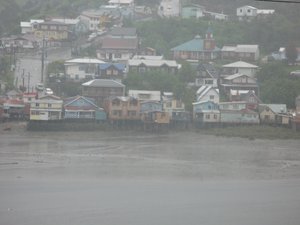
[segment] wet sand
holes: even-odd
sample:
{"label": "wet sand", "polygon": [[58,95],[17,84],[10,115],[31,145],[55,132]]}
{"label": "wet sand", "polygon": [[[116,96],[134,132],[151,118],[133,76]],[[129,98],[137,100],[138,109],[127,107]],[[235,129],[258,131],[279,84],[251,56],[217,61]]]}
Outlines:
{"label": "wet sand", "polygon": [[73,224],[124,224],[128,225],[159,224],[165,225],[186,224],[267,224],[278,225],[287,224],[298,225],[300,220],[300,140],[252,140],[237,138],[227,138],[202,135],[191,132],[182,132],[162,134],[127,132],[117,132],[1,132],[0,141],[0,224]]}

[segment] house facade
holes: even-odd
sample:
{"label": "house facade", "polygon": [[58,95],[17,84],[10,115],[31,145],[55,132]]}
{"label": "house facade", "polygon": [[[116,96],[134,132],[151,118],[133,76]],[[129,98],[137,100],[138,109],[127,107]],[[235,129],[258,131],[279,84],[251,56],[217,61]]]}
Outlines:
{"label": "house facade", "polygon": [[246,62],[240,61],[238,61],[233,63],[227,64],[222,66],[222,71],[221,76],[231,75],[236,74],[241,74],[249,76],[253,78],[255,77],[258,70],[258,66]]}
{"label": "house facade", "polygon": [[160,102],[161,100],[161,93],[160,91],[156,91],[140,90],[129,90],[128,92],[128,96],[134,97],[138,99],[142,102],[145,101],[149,101]]}
{"label": "house facade", "polygon": [[201,36],[197,35],[194,39],[184,43],[171,49],[171,54],[172,52],[173,59],[178,60],[213,60],[219,57],[220,53],[220,49],[216,46],[215,40],[213,36],[212,30],[209,28],[206,33],[204,39],[201,38]]}
{"label": "house facade", "polygon": [[179,113],[185,112],[185,106],[182,100],[176,99],[174,98],[173,93],[168,92],[164,92],[162,98],[163,107],[163,111],[169,113],[171,119],[178,117],[180,117],[180,115],[184,115]]}
{"label": "house facade", "polygon": [[99,68],[98,78],[103,79],[112,79],[117,81],[120,82],[125,78],[126,72],[126,65],[121,63],[102,63],[104,64],[100,64],[98,68]]}
{"label": "house facade", "polygon": [[160,60],[134,59],[130,59],[132,60],[128,60],[128,70],[131,72],[141,73],[145,73],[151,71],[158,71],[170,73],[175,74],[177,73],[180,67],[180,65],[174,60]]}
{"label": "house facade", "polygon": [[266,124],[275,124],[279,122],[279,124],[280,119],[282,124],[282,115],[286,115],[287,113],[287,108],[285,104],[261,104],[259,105],[259,109],[260,119],[261,123]]}
{"label": "house facade", "polygon": [[259,115],[257,112],[247,109],[243,109],[241,110],[220,110],[221,115],[220,120],[221,123],[226,124],[260,124]]}
{"label": "house facade", "polygon": [[41,121],[60,120],[62,119],[63,103],[63,102],[59,97],[51,95],[47,95],[32,101],[30,105],[30,120]]}
{"label": "house facade", "polygon": [[98,76],[99,76],[99,71],[98,69],[99,65],[106,63],[102,61],[97,59],[89,58],[78,58],[76,59],[68,60],[64,62],[65,69],[65,73],[67,78],[74,81],[79,81],[85,79],[93,79]]}
{"label": "house facade", "polygon": [[247,5],[237,8],[236,13],[237,16],[240,21],[244,20],[246,21],[250,21],[257,17],[261,18],[265,18],[267,16],[271,15],[275,13],[275,10],[273,9],[259,9],[252,6]]}
{"label": "house facade", "polygon": [[103,109],[97,106],[94,99],[81,96],[76,96],[64,99],[64,119],[78,119],[99,120],[105,120],[106,118],[106,114]]}
{"label": "house facade", "polygon": [[235,46],[223,46],[223,48],[221,50],[221,55],[222,59],[238,60],[251,61],[256,61],[259,59],[260,55],[259,46],[257,45],[237,45]]}
{"label": "house facade", "polygon": [[194,4],[190,4],[182,6],[181,13],[182,18],[186,19],[193,18],[200,18],[204,17],[205,7],[200,5]]}
{"label": "house facade", "polygon": [[179,17],[181,13],[181,0],[162,0],[158,8],[158,15],[161,17],[168,17],[166,18],[173,17]]}
{"label": "house facade", "polygon": [[66,41],[70,39],[70,32],[68,28],[68,25],[64,23],[53,21],[44,21],[46,22],[36,24],[36,28],[34,32],[35,37],[36,37],[39,39],[43,39],[43,38],[49,41],[49,42],[54,41]]}
{"label": "house facade", "polygon": [[222,78],[220,86],[223,90],[223,91],[231,101],[238,100],[240,96],[249,92],[250,91],[255,93],[256,95],[258,92],[258,87],[256,79],[244,74],[237,73],[237,74],[230,75]]}
{"label": "house facade", "polygon": [[201,125],[213,123],[219,123],[220,121],[220,113],[218,105],[215,102],[211,101],[207,100],[209,101],[201,101],[193,103],[193,121],[200,124]]}
{"label": "house facade", "polygon": [[197,68],[197,71],[195,81],[195,86],[197,87],[206,86],[210,86],[214,88],[217,88],[218,86],[219,72],[213,65],[206,63],[208,64],[202,63],[204,64],[200,64]]}
{"label": "house facade", "polygon": [[215,88],[214,88],[211,86],[202,86],[197,90],[196,95],[197,102],[202,102],[211,101],[217,104],[218,104],[220,100],[219,93],[219,89]]}
{"label": "house facade", "polygon": [[123,97],[112,97],[105,100],[105,104],[104,105],[106,113],[107,111],[108,117],[111,121],[116,120],[140,120],[140,103],[138,99],[133,97],[127,97],[121,96]]}
{"label": "house facade", "polygon": [[92,80],[82,84],[82,96],[87,97],[95,99],[96,103],[99,107],[103,107],[104,101],[107,98],[115,96],[124,96],[125,94],[125,87],[126,86],[121,83],[114,80],[106,79],[96,79]]}

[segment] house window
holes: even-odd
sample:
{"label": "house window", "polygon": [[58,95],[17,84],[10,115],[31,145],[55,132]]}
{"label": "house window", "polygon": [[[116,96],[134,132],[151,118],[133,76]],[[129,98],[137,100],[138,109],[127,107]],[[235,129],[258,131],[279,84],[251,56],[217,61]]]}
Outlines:
{"label": "house window", "polygon": [[214,114],[214,119],[217,119],[218,118],[217,114]]}
{"label": "house window", "polygon": [[128,116],[136,116],[137,112],[136,114],[136,111],[128,111]]}
{"label": "house window", "polygon": [[51,108],[52,106],[52,104],[48,104],[48,108]]}
{"label": "house window", "polygon": [[205,84],[210,84],[208,85],[213,84],[213,80],[205,80]]}
{"label": "house window", "polygon": [[39,107],[39,103],[36,103],[36,107]]}
{"label": "house window", "polygon": [[264,118],[264,120],[270,120],[270,116],[269,115],[265,115]]}
{"label": "house window", "polygon": [[239,108],[237,104],[234,104],[233,107],[233,109],[238,109]]}
{"label": "house window", "polygon": [[142,73],[146,72],[146,68],[144,67],[139,67],[138,70],[141,74]]}
{"label": "house window", "polygon": [[114,58],[121,58],[123,56],[119,53],[115,53]]}
{"label": "house window", "polygon": [[181,108],[182,106],[182,102],[180,101],[176,101],[176,108]]}
{"label": "house window", "polygon": [[209,98],[210,100],[214,100],[215,95],[214,97],[214,95],[210,95]]}
{"label": "house window", "polygon": [[206,119],[210,119],[210,115],[208,114],[206,115],[205,116]]}

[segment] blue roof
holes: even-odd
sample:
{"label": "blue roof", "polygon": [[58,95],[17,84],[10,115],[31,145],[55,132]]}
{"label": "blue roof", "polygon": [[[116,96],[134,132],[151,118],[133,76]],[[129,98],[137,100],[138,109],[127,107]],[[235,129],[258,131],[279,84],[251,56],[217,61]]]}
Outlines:
{"label": "blue roof", "polygon": [[110,67],[112,66],[119,70],[123,70],[122,71],[124,70],[126,66],[125,64],[117,63],[103,63],[105,64],[100,64],[99,66],[100,70],[105,70]]}
{"label": "blue roof", "polygon": [[[173,51],[194,51],[192,52],[199,51],[205,51],[204,48],[204,41],[200,36],[196,36],[194,39],[184,43],[171,49]],[[217,47],[214,47],[216,48],[212,51],[218,51],[221,50]]]}

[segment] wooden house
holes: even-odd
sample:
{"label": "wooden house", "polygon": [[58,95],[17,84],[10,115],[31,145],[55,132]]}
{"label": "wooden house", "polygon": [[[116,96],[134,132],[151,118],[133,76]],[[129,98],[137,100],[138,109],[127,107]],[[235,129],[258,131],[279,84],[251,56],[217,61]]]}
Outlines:
{"label": "wooden house", "polygon": [[82,84],[82,94],[83,96],[95,99],[96,103],[99,107],[103,107],[104,100],[107,98],[115,96],[124,96],[125,94],[125,87],[126,86],[121,83],[114,80],[106,79],[96,79],[92,80]]}
{"label": "wooden house", "polygon": [[198,64],[197,70],[195,82],[195,86],[197,87],[206,86],[210,86],[214,88],[218,88],[219,71],[212,65],[208,63]]}
{"label": "wooden house", "polygon": [[145,73],[151,71],[156,71],[165,72],[173,74],[176,74],[178,71],[180,67],[180,65],[174,60],[160,60],[142,59],[132,59],[128,60],[128,70],[131,72],[135,72],[140,74]]}
{"label": "wooden house", "polygon": [[290,117],[287,113],[287,108],[285,104],[261,104],[259,105],[259,109],[260,119],[261,123],[266,124],[289,125],[290,121]]}
{"label": "wooden house", "polygon": [[220,118],[220,122],[223,124],[260,124],[259,115],[257,112],[247,109],[242,109],[240,110],[220,110],[220,114],[221,114]]}
{"label": "wooden house", "polygon": [[141,114],[141,118],[144,123],[159,124],[169,124],[170,122],[170,116],[168,112],[164,112],[163,109],[163,105],[161,102],[155,101],[144,101],[140,103],[141,105],[140,112]]}
{"label": "wooden house", "polygon": [[211,86],[202,86],[197,90],[196,94],[197,102],[210,101],[214,102],[218,104],[219,102],[220,97],[219,96],[219,89],[214,88]]}
{"label": "wooden house", "polygon": [[239,97],[240,95],[248,93],[250,91],[255,93],[256,94],[258,93],[258,89],[257,80],[253,78],[248,75],[238,73],[236,74],[230,75],[222,78],[220,86],[223,90],[223,91],[227,96],[230,101],[236,101]]}
{"label": "wooden house", "polygon": [[136,121],[140,120],[140,103],[138,99],[133,97],[130,97],[119,96],[115,97],[112,97],[105,100],[104,108],[108,115],[109,120],[114,121],[120,120],[125,121],[125,120]]}
{"label": "wooden house", "polygon": [[72,97],[64,99],[64,119],[71,119],[76,120],[80,119],[99,120],[105,120],[106,118],[106,114],[103,109],[97,106],[94,99],[86,97],[80,96],[74,96],[76,97]]}
{"label": "wooden house", "polygon": [[3,102],[2,106],[3,108],[3,117],[6,119],[23,119],[25,116],[25,105],[23,101],[18,99],[7,99]]}
{"label": "wooden house", "polygon": [[238,61],[233,63],[227,64],[222,66],[222,71],[221,76],[224,77],[235,74],[241,74],[246,75],[253,78],[255,77],[258,70],[258,66],[242,61]]}
{"label": "wooden house", "polygon": [[201,127],[203,125],[215,124],[220,122],[220,113],[218,105],[218,104],[212,101],[207,100],[209,101],[202,101],[193,103],[193,120],[198,126],[200,123]]}
{"label": "wooden house", "polygon": [[104,64],[100,64],[98,68],[99,68],[98,77],[96,78],[105,79],[112,79],[121,82],[125,77],[126,70],[126,66],[125,64],[117,63],[102,63]]}
{"label": "wooden house", "polygon": [[47,95],[37,99],[36,99],[31,102],[30,109],[30,120],[43,121],[57,120],[61,120],[62,118],[63,106],[63,102],[59,97],[52,95]]}

